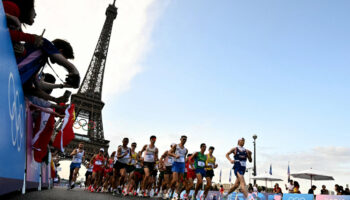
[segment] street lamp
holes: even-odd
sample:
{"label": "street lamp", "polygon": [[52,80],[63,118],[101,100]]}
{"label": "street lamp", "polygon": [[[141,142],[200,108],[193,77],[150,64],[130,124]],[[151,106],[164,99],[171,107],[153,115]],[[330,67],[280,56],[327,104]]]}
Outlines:
{"label": "street lamp", "polygon": [[[256,170],[256,142],[257,136],[255,133],[253,136],[254,142],[253,140],[254,148],[254,167],[253,172],[254,174],[252,175],[256,176],[257,175]],[[256,184],[256,180],[254,178],[254,186]]]}

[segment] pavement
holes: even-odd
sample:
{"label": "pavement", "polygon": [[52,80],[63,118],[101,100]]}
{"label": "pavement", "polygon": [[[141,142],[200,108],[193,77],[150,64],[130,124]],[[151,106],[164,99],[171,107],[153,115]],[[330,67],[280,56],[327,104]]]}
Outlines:
{"label": "pavement", "polygon": [[15,193],[5,196],[0,196],[0,200],[56,200],[105,200],[128,199],[132,199],[137,200],[141,199],[143,200],[147,199],[151,200],[156,199],[160,199],[154,197],[150,198],[130,197],[124,197],[120,195],[114,196],[110,193],[93,193],[82,190],[84,189],[79,188],[75,188],[72,190],[67,190],[66,188],[60,187],[56,187],[50,190],[34,191],[32,191],[27,193],[23,195],[19,193]]}

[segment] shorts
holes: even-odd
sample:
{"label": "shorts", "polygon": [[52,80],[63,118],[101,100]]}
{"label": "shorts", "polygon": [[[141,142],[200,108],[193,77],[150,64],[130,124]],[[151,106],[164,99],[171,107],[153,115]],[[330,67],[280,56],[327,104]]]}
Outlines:
{"label": "shorts", "polygon": [[159,178],[161,179],[165,178],[164,177],[165,172],[163,171],[161,171],[159,175]]}
{"label": "shorts", "polygon": [[196,174],[200,174],[202,177],[206,177],[206,170],[203,168],[197,168],[196,170]]}
{"label": "shorts", "polygon": [[128,165],[124,163],[118,162],[118,160],[115,164],[114,162],[113,168],[114,168],[118,171],[121,169],[126,169]]}
{"label": "shorts", "polygon": [[206,173],[206,177],[209,177],[211,180],[215,175],[214,174],[214,170],[210,169],[212,170],[207,170]]}
{"label": "shorts", "polygon": [[93,168],[93,172],[97,173],[98,172],[104,172],[104,168],[100,166],[96,166],[96,164]]}
{"label": "shorts", "polygon": [[181,162],[174,162],[172,166],[172,172],[180,173],[184,173],[185,171],[185,163]]}
{"label": "shorts", "polygon": [[73,161],[70,165],[70,169],[73,170],[76,168],[81,168],[81,163],[73,163]]}
{"label": "shorts", "polygon": [[135,170],[135,166],[133,165],[127,165],[126,170],[127,173],[130,173],[134,171]]}
{"label": "shorts", "polygon": [[135,170],[134,175],[138,180],[141,180],[143,176],[141,172],[137,171],[136,172]]}
{"label": "shorts", "polygon": [[166,171],[165,169],[164,174],[169,175],[173,174],[172,173],[172,166],[166,166]]}
{"label": "shorts", "polygon": [[92,172],[86,171],[85,176],[86,179],[84,180],[87,180],[89,176],[92,176]]}
{"label": "shorts", "polygon": [[194,170],[191,170],[187,172],[187,179],[193,179],[193,180],[196,178],[196,174]]}
{"label": "shorts", "polygon": [[241,174],[239,175],[244,175],[246,170],[246,168],[244,167],[238,166],[240,167],[233,167],[234,173],[236,177],[238,176],[237,173]]}
{"label": "shorts", "polygon": [[144,168],[148,168],[151,172],[153,170],[155,166],[155,162],[144,162],[143,164]]}
{"label": "shorts", "polygon": [[157,177],[158,172],[159,171],[155,169],[151,171],[151,176],[156,177]]}

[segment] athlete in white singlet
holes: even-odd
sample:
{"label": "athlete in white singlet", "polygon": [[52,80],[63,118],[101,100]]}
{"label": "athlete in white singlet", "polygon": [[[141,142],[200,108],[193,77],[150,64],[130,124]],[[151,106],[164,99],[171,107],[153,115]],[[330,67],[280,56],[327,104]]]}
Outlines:
{"label": "athlete in white singlet", "polygon": [[73,150],[74,151],[70,154],[72,157],[72,161],[70,167],[69,185],[69,189],[73,189],[75,185],[75,180],[76,182],[77,175],[81,166],[81,164],[85,159],[84,143],[82,141],[80,144],[79,142],[78,148]]}

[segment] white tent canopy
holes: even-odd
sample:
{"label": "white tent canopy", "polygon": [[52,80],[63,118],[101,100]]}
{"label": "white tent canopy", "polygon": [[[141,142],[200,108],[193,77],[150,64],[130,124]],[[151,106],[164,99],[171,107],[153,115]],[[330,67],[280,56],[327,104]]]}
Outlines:
{"label": "white tent canopy", "polygon": [[256,180],[260,180],[265,181],[265,185],[267,188],[267,181],[284,181],[281,178],[274,176],[268,173],[263,174],[259,175],[258,175],[251,178],[251,179]]}
{"label": "white tent canopy", "polygon": [[312,186],[312,181],[329,180],[334,180],[333,176],[327,175],[324,172],[312,169],[307,169],[309,170],[304,170],[296,173],[292,173],[291,176],[295,178],[306,179],[311,180],[311,184]]}

